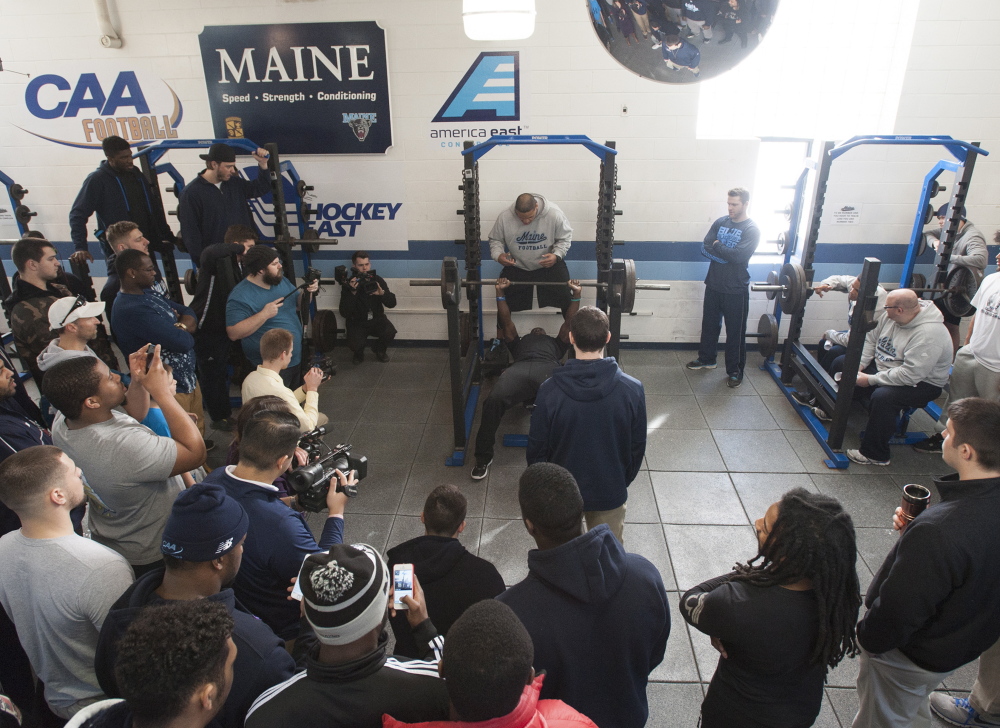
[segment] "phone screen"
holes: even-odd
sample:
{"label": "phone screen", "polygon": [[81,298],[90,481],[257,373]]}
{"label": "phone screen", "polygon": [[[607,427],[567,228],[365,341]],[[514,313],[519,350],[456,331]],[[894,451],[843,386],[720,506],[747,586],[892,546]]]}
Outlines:
{"label": "phone screen", "polygon": [[393,601],[393,608],[399,610],[404,610],[408,609],[407,605],[402,601],[403,597],[408,596],[412,598],[413,594],[413,564],[396,564],[393,568],[394,594]]}

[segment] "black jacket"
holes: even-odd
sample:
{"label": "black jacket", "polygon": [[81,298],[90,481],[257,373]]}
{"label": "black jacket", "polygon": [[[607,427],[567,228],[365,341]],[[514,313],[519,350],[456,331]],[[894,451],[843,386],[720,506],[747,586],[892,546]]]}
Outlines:
{"label": "black jacket", "polygon": [[236,260],[236,256],[243,254],[244,246],[236,243],[217,243],[204,248],[200,259],[195,294],[190,305],[198,318],[198,327],[195,337],[210,335],[226,335],[226,324],[225,317],[227,300],[230,292],[242,279],[242,271]]}
{"label": "black jacket", "polygon": [[[401,660],[387,655],[388,633],[383,630],[377,648],[372,652],[349,663],[334,665],[322,663],[317,659],[320,645],[315,642],[315,636],[305,619],[296,644],[296,654],[307,641],[311,645],[305,659],[306,670],[261,695],[252,706],[246,720],[246,728],[328,728],[332,726],[355,728],[382,728],[382,714],[387,713],[405,722],[448,720],[449,700],[444,681],[438,678],[437,661]],[[438,652],[442,643],[429,619],[416,629],[417,638]]]}
{"label": "black jacket", "polygon": [[[136,223],[148,239],[155,244],[165,240],[174,241],[174,236],[165,219],[162,207],[154,203],[154,194],[140,170],[134,167],[130,173],[122,174],[113,169],[106,160],[100,164],[99,168],[87,177],[70,211],[69,218],[72,242],[77,250],[87,250],[87,223],[92,214],[97,213],[99,234],[104,232],[110,224],[129,219]],[[105,255],[112,252],[105,247]]]}
{"label": "black jacket", "polygon": [[225,233],[229,226],[236,224],[254,226],[247,200],[268,194],[271,190],[269,176],[259,168],[256,180],[249,181],[235,174],[219,187],[205,180],[201,173],[184,187],[180,195],[178,213],[183,244],[193,261],[200,261],[203,250],[210,245],[224,242]]}
{"label": "black jacket", "polygon": [[[236,600],[232,589],[225,589],[207,599],[224,604],[235,623],[232,636],[238,651],[234,666],[234,677],[231,691],[221,711],[209,725],[214,728],[242,728],[246,714],[254,700],[263,692],[290,677],[295,671],[295,665],[284,644],[264,623],[250,613]],[[143,575],[115,602],[102,626],[95,658],[95,669],[101,689],[110,697],[121,697],[114,676],[114,664],[118,643],[125,631],[144,606],[168,603],[154,592],[163,582],[164,569],[160,568]]]}
{"label": "black jacket", "polygon": [[385,308],[394,308],[397,303],[396,295],[390,291],[384,279],[376,274],[375,279],[384,292],[383,296],[361,294],[346,284],[342,286],[342,292],[339,309],[346,322],[355,323],[362,323],[367,320],[367,315],[370,309],[374,319],[385,317]]}
{"label": "black jacket", "polygon": [[977,658],[1000,638],[1000,478],[960,481],[956,473],[936,480],[942,501],[924,511],[909,525],[886,558],[867,591],[865,603],[869,609],[857,626],[858,643],[875,655],[897,648],[922,669],[937,672],[951,671]]}
{"label": "black jacket", "polygon": [[[494,598],[505,590],[503,579],[493,564],[471,553],[455,538],[426,535],[405,542],[389,550],[386,555],[390,570],[396,563],[412,563],[417,577],[424,592],[427,609],[440,633],[446,635],[451,626],[469,606],[479,601]],[[404,612],[397,612],[396,617],[389,619],[396,639],[395,654],[406,657],[416,658],[422,656]]]}
{"label": "black jacket", "polygon": [[531,550],[528,554],[529,576],[497,597],[514,611],[533,639],[535,671],[547,671],[541,698],[562,700],[604,728],[642,728],[648,720],[647,683],[649,674],[663,659],[670,630],[670,607],[658,569],[642,556],[626,553],[607,525],[603,524],[560,546],[545,550]]}

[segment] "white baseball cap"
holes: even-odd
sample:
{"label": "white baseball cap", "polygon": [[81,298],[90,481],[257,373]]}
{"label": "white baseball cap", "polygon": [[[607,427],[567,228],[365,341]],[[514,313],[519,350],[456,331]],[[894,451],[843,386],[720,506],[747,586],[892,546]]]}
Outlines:
{"label": "white baseball cap", "polygon": [[67,324],[72,323],[82,318],[98,317],[105,312],[105,302],[89,302],[82,296],[60,298],[51,305],[48,310],[48,318],[51,329],[61,329]]}

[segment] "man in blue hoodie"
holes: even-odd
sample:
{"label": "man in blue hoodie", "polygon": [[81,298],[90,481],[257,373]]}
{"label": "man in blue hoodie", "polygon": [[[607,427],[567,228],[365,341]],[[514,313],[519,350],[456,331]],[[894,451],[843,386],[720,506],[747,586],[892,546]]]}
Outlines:
{"label": "man in blue hoodie", "polygon": [[573,476],[563,468],[547,462],[530,466],[521,477],[518,494],[523,522],[539,548],[528,553],[529,576],[496,598],[512,608],[531,636],[534,646],[534,669],[547,671],[540,698],[561,700],[593,720],[600,728],[642,728],[649,717],[646,690],[649,673],[662,661],[670,629],[670,611],[662,579],[656,567],[642,556],[626,553],[605,524],[580,535],[584,503]]}
{"label": "man in blue hoodie", "polygon": [[148,182],[139,170],[135,167],[129,142],[119,136],[107,136],[101,143],[106,158],[97,169],[86,178],[69,214],[72,241],[76,250],[70,259],[79,262],[95,260],[87,248],[87,221],[96,212],[98,219],[98,234],[102,237],[101,246],[106,258],[114,253],[102,234],[112,224],[126,220],[136,223],[144,236],[157,243],[175,239],[165,219],[162,207],[153,203],[154,195]]}
{"label": "man in blue hoodie", "polygon": [[527,451],[527,463],[551,462],[562,466],[573,474],[583,496],[586,524],[591,529],[605,522],[622,543],[628,487],[638,473],[645,453],[647,420],[643,383],[622,371],[614,358],[602,356],[610,336],[608,316],[595,307],[587,306],[580,309],[570,322],[569,339],[575,350],[575,357],[559,368],[539,388],[531,421]]}

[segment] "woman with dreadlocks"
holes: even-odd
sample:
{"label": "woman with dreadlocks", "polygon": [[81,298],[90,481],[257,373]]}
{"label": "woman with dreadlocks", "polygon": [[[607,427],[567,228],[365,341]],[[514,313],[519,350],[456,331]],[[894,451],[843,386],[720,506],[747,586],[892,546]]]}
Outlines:
{"label": "woman with dreadlocks", "polygon": [[788,492],[754,523],[760,545],[758,555],[732,572],[703,583],[682,595],[681,613],[692,626],[710,636],[721,657],[702,706],[701,728],[740,726],[744,728],[805,728],[812,725],[820,710],[826,672],[844,658],[858,653],[855,631],[861,599],[856,568],[856,547],[853,521],[836,499],[797,488]]}

